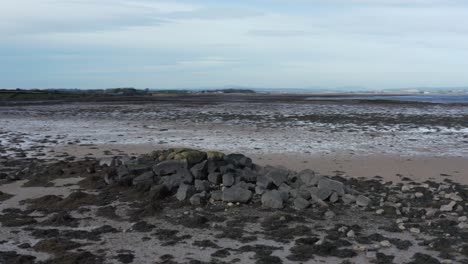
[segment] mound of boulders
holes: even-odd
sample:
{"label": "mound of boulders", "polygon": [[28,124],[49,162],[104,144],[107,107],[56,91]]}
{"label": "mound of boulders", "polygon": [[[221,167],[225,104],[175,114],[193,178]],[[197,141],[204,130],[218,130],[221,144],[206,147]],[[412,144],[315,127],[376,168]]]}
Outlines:
{"label": "mound of boulders", "polygon": [[180,201],[188,201],[193,205],[202,205],[208,203],[224,202],[230,205],[241,203],[249,203],[259,201],[265,207],[278,209],[290,206],[300,210],[315,205],[326,207],[332,203],[353,204],[364,207],[368,206],[371,200],[365,196],[361,195],[347,187],[341,182],[319,174],[309,169],[297,173],[282,167],[260,166],[253,163],[252,159],[241,154],[225,154],[215,151],[203,151],[184,148],[176,149],[160,150],[136,157],[118,157],[101,159],[99,165],[110,168],[105,176],[105,182],[110,185],[117,185],[133,187],[143,191],[149,191],[154,195],[162,197],[173,195]]}

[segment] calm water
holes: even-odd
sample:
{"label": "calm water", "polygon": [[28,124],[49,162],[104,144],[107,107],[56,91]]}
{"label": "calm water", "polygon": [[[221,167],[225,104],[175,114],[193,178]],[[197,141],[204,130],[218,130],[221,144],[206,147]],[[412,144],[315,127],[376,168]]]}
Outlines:
{"label": "calm water", "polygon": [[[468,103],[468,95],[406,95],[402,96],[360,96],[352,97],[354,96],[348,97],[334,97],[326,98],[326,100],[389,100],[394,101],[417,102],[442,103],[446,104],[455,103]],[[322,100],[325,98],[315,97],[311,97],[307,99],[314,100]]]}

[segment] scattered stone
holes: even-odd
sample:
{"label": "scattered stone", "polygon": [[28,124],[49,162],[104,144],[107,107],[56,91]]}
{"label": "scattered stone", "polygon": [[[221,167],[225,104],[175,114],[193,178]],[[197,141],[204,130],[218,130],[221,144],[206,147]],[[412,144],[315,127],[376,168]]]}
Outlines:
{"label": "scattered stone", "polygon": [[354,231],[352,230],[351,230],[347,232],[346,235],[348,238],[354,238],[356,236]]}
{"label": "scattered stone", "polygon": [[361,195],[359,195],[356,200],[356,204],[359,206],[363,207],[367,207],[370,203],[371,201],[368,197]]}
{"label": "scattered stone", "polygon": [[445,212],[449,212],[453,211],[454,207],[456,204],[456,202],[455,201],[451,201],[450,203],[446,205],[442,205],[440,208],[440,211]]}

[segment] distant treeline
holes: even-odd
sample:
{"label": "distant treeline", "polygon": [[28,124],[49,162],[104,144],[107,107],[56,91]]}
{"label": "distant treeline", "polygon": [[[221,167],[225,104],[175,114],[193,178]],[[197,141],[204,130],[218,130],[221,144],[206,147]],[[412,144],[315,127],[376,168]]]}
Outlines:
{"label": "distant treeline", "polygon": [[255,91],[247,89],[227,89],[205,90],[160,90],[140,89],[129,87],[125,87],[123,88],[93,89],[0,89],[0,100],[40,100],[63,99],[69,99],[87,97],[114,96],[150,96],[160,94],[197,94],[220,93],[228,94],[237,93],[255,93]]}

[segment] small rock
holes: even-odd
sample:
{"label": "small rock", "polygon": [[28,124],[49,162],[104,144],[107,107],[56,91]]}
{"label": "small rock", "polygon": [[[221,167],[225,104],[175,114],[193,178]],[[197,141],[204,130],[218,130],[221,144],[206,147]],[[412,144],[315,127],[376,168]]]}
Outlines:
{"label": "small rock", "polygon": [[406,192],[411,190],[410,186],[406,185],[403,185],[401,189],[403,192]]}
{"label": "small rock", "polygon": [[411,228],[408,230],[412,233],[419,234],[421,232],[419,228]]}
{"label": "small rock", "polygon": [[372,260],[376,260],[377,258],[376,252],[374,251],[370,251],[366,252],[366,258]]}
{"label": "small rock", "polygon": [[354,238],[356,236],[354,231],[352,230],[351,230],[347,232],[346,235],[348,238]]}
{"label": "small rock", "polygon": [[343,203],[347,205],[355,202],[356,201],[356,197],[354,195],[348,194],[344,194],[346,195],[343,195],[341,199],[342,199]]}
{"label": "small rock", "polygon": [[415,195],[416,198],[420,198],[424,196],[425,195],[421,192],[416,192]]}
{"label": "small rock", "polygon": [[296,210],[301,210],[305,209],[310,206],[310,202],[308,200],[304,199],[301,197],[297,197],[294,201],[294,208],[298,209]]}
{"label": "small rock", "polygon": [[461,222],[466,222],[467,220],[467,216],[460,216],[459,218],[458,216],[458,221]]}
{"label": "small rock", "polygon": [[361,195],[359,195],[356,200],[356,204],[363,207],[367,207],[369,205],[371,201],[368,197]]}
{"label": "small rock", "polygon": [[456,202],[455,201],[451,201],[448,205],[443,205],[441,206],[440,211],[444,212],[448,212],[453,211],[453,209],[456,204]]}
{"label": "small rock", "polygon": [[329,210],[325,212],[324,217],[327,219],[331,219],[335,217],[337,215],[332,211]]}
{"label": "small rock", "polygon": [[193,195],[189,200],[192,205],[198,206],[204,204],[206,201],[206,193],[204,192],[200,193],[198,193]]}
{"label": "small rock", "polygon": [[386,240],[382,240],[384,241],[380,241],[380,245],[383,247],[391,247],[391,245],[392,245],[390,241]]}

